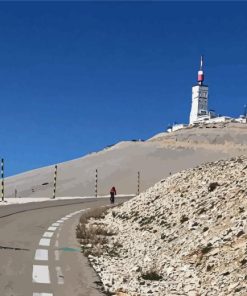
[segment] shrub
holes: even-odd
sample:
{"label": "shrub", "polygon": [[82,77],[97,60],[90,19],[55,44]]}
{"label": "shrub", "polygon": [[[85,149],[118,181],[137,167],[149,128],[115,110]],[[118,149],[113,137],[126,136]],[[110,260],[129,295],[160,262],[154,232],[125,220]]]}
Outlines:
{"label": "shrub", "polygon": [[189,220],[189,219],[186,215],[182,215],[180,218],[180,222],[183,223]]}
{"label": "shrub", "polygon": [[85,256],[93,255],[95,256],[99,256],[103,253],[104,247],[108,241],[107,237],[114,235],[116,234],[107,230],[104,226],[104,224],[97,221],[94,223],[88,221],[92,218],[98,219],[104,217],[105,213],[108,208],[104,207],[105,208],[99,208],[90,210],[84,213],[80,218],[80,222],[76,228],[76,236],[78,240],[79,238],[82,245],[82,251]]}
{"label": "shrub", "polygon": [[218,187],[219,186],[218,182],[214,182],[210,183],[208,187],[208,191],[211,192],[215,190],[217,186]]}
{"label": "shrub", "polygon": [[102,208],[97,208],[91,209],[82,214],[81,218],[80,219],[80,223],[83,224],[87,223],[90,218],[96,218],[94,219],[102,218],[106,215],[105,214],[109,207],[100,207]]}
{"label": "shrub", "polygon": [[159,272],[156,272],[156,271],[152,269],[153,270],[151,270],[147,272],[142,274],[141,276],[144,280],[157,281],[161,280],[162,278],[162,276],[157,273]]}

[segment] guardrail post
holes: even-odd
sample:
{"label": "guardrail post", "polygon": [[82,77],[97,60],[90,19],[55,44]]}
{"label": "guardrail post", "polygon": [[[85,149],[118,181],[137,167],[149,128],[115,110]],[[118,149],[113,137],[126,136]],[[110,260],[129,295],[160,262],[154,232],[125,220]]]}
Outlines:
{"label": "guardrail post", "polygon": [[1,196],[3,202],[4,200],[4,160],[2,157],[1,162]]}
{"label": "guardrail post", "polygon": [[140,171],[138,171],[137,178],[137,195],[141,194],[140,193]]}

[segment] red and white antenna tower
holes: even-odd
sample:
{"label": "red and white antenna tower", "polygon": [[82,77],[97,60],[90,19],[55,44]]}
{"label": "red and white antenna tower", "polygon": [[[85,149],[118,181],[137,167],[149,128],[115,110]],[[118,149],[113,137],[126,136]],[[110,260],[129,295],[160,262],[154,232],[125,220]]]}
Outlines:
{"label": "red and white antenna tower", "polygon": [[201,56],[200,64],[200,68],[198,72],[198,84],[201,85],[203,84],[204,79],[203,64],[203,56]]}

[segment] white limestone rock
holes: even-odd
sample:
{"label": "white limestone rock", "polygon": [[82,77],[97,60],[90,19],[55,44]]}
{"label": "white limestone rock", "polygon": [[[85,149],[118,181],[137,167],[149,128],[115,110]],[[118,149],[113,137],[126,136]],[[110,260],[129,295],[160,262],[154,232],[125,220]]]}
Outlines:
{"label": "white limestone rock", "polygon": [[[123,291],[130,296],[140,296],[153,295],[157,296],[172,295],[206,296],[241,295],[247,295],[247,254],[247,157],[243,156],[237,158],[209,163],[173,175],[156,184],[143,193],[122,205],[109,210],[105,218],[101,220],[109,231],[116,233],[109,242],[107,251],[93,261],[105,287],[110,291],[114,292]],[[110,255],[113,248],[116,255]],[[115,248],[116,243],[119,247]]]}

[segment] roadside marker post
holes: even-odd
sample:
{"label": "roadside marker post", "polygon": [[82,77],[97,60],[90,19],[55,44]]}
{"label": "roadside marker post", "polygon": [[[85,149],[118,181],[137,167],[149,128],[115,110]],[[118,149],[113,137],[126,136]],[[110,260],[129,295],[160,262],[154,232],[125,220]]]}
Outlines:
{"label": "roadside marker post", "polygon": [[140,193],[140,171],[138,171],[137,182],[137,195],[141,194]]}
{"label": "roadside marker post", "polygon": [[2,157],[1,162],[1,196],[3,202],[4,200],[4,160]]}
{"label": "roadside marker post", "polygon": [[57,176],[57,165],[55,165],[54,178],[54,184],[53,195],[53,199],[55,199],[56,195],[56,190]]}
{"label": "roadside marker post", "polygon": [[98,193],[98,169],[96,169],[95,178],[95,196],[97,199]]}

